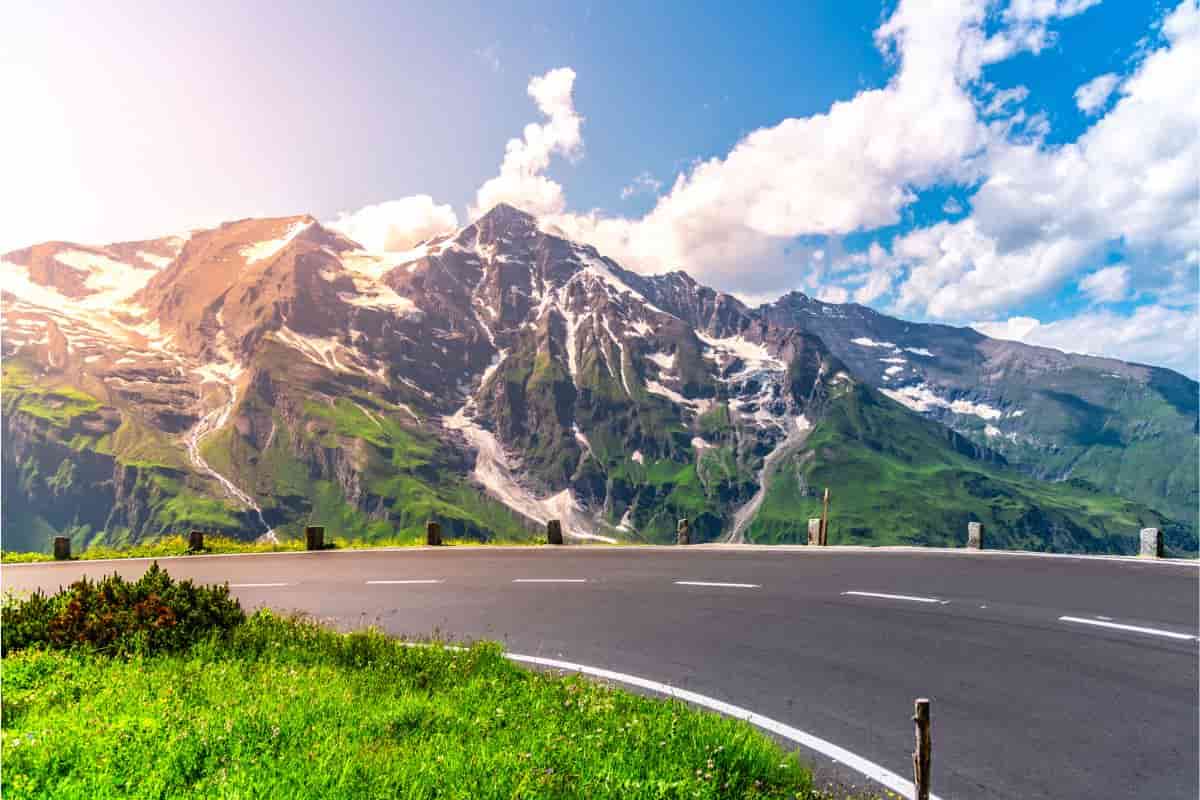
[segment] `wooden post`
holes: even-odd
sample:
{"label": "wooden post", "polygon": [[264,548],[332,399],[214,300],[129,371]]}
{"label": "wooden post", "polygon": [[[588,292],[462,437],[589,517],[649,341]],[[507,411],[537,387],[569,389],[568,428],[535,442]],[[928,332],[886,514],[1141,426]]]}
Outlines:
{"label": "wooden post", "polygon": [[204,549],[204,533],[201,531],[193,530],[189,532],[188,541],[188,550],[191,552],[196,552]]}
{"label": "wooden post", "polygon": [[69,538],[64,536],[56,536],[53,540],[53,555],[55,560],[69,560],[71,557],[71,543]]}
{"label": "wooden post", "polygon": [[1163,557],[1163,538],[1161,529],[1155,528],[1143,528],[1140,532],[1140,550],[1139,555],[1142,557],[1159,558]]}
{"label": "wooden post", "polygon": [[808,520],[808,544],[812,546],[818,546],[821,544],[820,537],[822,521],[820,518],[812,518]]}
{"label": "wooden post", "polygon": [[914,715],[916,748],[913,754],[914,778],[914,800],[929,800],[931,788],[931,750],[930,719],[930,700],[923,698],[915,699],[915,708]]}
{"label": "wooden post", "polygon": [[431,520],[427,522],[426,530],[427,534],[427,546],[442,546],[441,529],[440,524],[435,521]]}
{"label": "wooden post", "polygon": [[682,545],[690,545],[690,533],[689,522],[687,518],[677,520],[677,544]]}
{"label": "wooden post", "polygon": [[324,549],[324,532],[325,530],[323,526],[307,526],[305,530],[306,542],[306,550],[319,550]]}
{"label": "wooden post", "polygon": [[547,540],[549,545],[562,545],[564,542],[560,520],[555,519],[547,522]]}
{"label": "wooden post", "polygon": [[983,524],[979,522],[969,522],[968,527],[967,548],[979,550],[983,548]]}
{"label": "wooden post", "polygon": [[823,505],[820,529],[820,543],[823,547],[828,544],[828,526],[830,495],[830,489],[825,487],[823,495]]}

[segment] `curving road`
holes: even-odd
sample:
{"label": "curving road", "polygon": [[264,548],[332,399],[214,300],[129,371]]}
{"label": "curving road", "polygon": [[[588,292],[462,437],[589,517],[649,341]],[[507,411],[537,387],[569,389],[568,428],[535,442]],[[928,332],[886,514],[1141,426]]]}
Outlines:
{"label": "curving road", "polygon": [[[1192,563],[895,549],[721,547],[591,547],[451,548],[196,557],[162,560],[172,574],[209,582],[228,581],[245,604],[308,611],[346,627],[374,624],[396,634],[501,639],[512,651],[634,674],[743,707],[827,740],[902,776],[911,776],[912,700],[923,695],[933,699],[934,792],[942,798],[1079,798],[1118,797],[1195,798],[1198,782],[1200,569]],[[54,589],[81,574],[139,576],[146,560],[4,566],[4,590]],[[844,782],[862,782],[851,770],[814,754],[819,773]]]}

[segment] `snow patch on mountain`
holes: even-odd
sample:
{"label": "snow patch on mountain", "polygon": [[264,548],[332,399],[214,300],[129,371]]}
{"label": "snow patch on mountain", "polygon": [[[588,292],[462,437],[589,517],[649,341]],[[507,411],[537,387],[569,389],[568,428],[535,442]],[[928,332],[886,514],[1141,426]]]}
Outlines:
{"label": "snow patch on mountain", "polygon": [[948,400],[939,396],[925,384],[917,384],[896,389],[880,389],[883,394],[913,410],[924,413],[936,408],[945,408],[957,414],[970,415],[986,420],[998,419],[1003,415],[1002,411],[984,403],[978,403],[964,399]]}
{"label": "snow patch on mountain", "polygon": [[307,221],[300,220],[293,223],[281,238],[259,242],[241,248],[239,252],[245,259],[247,265],[268,259],[274,256],[290,243],[294,238],[302,233],[314,224],[311,220]]}
{"label": "snow patch on mountain", "polygon": [[876,341],[868,337],[860,337],[849,340],[854,344],[864,347],[871,348],[875,348],[898,349],[895,343],[883,341]]}

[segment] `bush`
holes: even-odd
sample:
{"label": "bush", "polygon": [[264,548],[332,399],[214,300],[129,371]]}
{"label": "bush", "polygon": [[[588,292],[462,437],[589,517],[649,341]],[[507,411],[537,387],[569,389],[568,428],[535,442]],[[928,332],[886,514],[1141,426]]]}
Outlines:
{"label": "bush", "polygon": [[85,577],[50,597],[38,591],[26,599],[7,599],[3,607],[0,652],[6,653],[27,648],[80,649],[114,655],[145,655],[179,651],[203,639],[222,634],[245,622],[245,614],[237,600],[231,597],[227,586],[197,586],[189,580],[176,582],[154,562],[138,581],[129,582],[115,574],[94,583]]}

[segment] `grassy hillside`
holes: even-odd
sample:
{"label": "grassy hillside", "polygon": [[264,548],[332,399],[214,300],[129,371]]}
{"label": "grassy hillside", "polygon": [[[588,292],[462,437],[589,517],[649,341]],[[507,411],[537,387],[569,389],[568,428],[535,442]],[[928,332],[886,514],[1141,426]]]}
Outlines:
{"label": "grassy hillside", "polygon": [[820,500],[802,487],[831,488],[833,500],[829,541],[834,544],[960,545],[965,543],[967,521],[984,522],[989,547],[1065,552],[1136,553],[1138,530],[1149,525],[1164,529],[1169,550],[1175,555],[1196,555],[1196,532],[1142,505],[1107,494],[1081,481],[1055,483],[1033,480],[1007,468],[971,457],[968,443],[946,429],[910,413],[868,387],[857,384],[831,399],[825,414],[810,435],[803,452],[777,466],[761,511],[749,531],[751,541],[775,543],[807,540],[806,519],[820,514]]}

